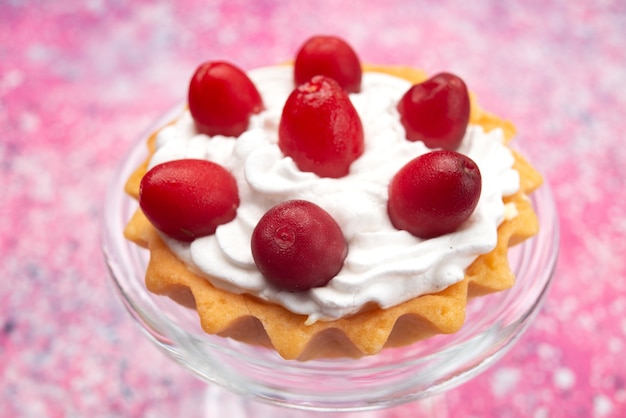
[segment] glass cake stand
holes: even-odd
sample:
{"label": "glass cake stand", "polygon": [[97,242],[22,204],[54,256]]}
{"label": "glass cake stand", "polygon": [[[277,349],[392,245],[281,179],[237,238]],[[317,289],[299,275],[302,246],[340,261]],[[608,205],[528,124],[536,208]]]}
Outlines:
{"label": "glass cake stand", "polygon": [[[496,362],[519,338],[533,320],[548,292],[557,259],[559,240],[558,220],[554,200],[549,187],[546,183],[530,197],[539,216],[541,228],[537,236],[511,249],[509,253],[510,266],[518,278],[512,289],[472,300],[468,303],[466,324],[456,334],[436,336],[403,348],[384,349],[380,354],[356,360],[350,359],[316,360],[304,362],[283,360],[274,351],[203,333],[196,312],[178,305],[168,298],[151,294],[143,285],[148,256],[147,251],[124,239],[122,230],[138,204],[124,193],[124,184],[129,175],[147,157],[146,135],[137,142],[123,159],[109,187],[104,208],[103,250],[116,293],[132,316],[152,342],[174,360],[207,382],[206,411],[210,416],[253,416],[257,417],[306,416],[323,411],[371,411],[364,416],[382,416],[384,409],[409,402],[415,402],[415,410],[441,410],[436,406],[447,391],[469,380]],[[154,130],[173,118],[175,111],[156,123]]]}

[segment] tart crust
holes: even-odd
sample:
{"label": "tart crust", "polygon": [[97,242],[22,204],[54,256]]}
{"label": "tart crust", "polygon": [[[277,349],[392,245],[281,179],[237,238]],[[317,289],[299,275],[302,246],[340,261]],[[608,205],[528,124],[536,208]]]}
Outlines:
{"label": "tart crust", "polygon": [[[385,347],[404,346],[437,334],[449,334],[458,331],[465,321],[465,310],[468,299],[507,289],[513,286],[516,279],[508,264],[508,248],[536,234],[539,227],[537,217],[527,196],[542,184],[542,176],[520,155],[514,151],[516,169],[520,176],[520,189],[515,195],[505,198],[504,203],[514,203],[517,213],[516,217],[504,221],[499,227],[497,245],[491,252],[480,256],[467,268],[465,279],[437,293],[421,296],[387,309],[373,307],[351,316],[328,322],[321,321],[305,326],[306,316],[295,314],[280,306],[262,301],[252,295],[231,293],[215,287],[206,279],[191,272],[168,248],[140,209],[135,212],[124,231],[125,238],[149,250],[150,256],[145,279],[147,289],[153,293],[169,297],[180,304],[197,311],[203,330],[208,333],[274,349],[285,359],[307,360],[317,358],[340,357],[358,357],[377,354]],[[486,131],[501,127],[508,142],[516,134],[513,124],[483,110],[478,105],[474,96],[470,94],[471,102],[470,124],[480,124]],[[363,70],[385,72],[418,83],[428,78],[424,72],[407,67],[365,66]],[[128,179],[125,191],[133,197],[138,199],[140,182],[147,169],[149,156]],[[149,155],[154,152],[155,133],[148,140]]]}

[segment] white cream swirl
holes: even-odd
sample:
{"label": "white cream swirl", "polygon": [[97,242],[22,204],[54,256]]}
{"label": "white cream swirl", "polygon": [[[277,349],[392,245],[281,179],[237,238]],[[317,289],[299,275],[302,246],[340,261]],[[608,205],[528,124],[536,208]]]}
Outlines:
{"label": "white cream swirl", "polygon": [[[395,105],[410,85],[407,81],[381,73],[365,72],[361,92],[350,97],[362,120],[365,134],[365,153],[351,165],[349,176],[338,179],[320,178],[316,174],[299,171],[293,161],[282,154],[277,145],[277,131],[283,104],[293,88],[292,67],[277,66],[253,70],[249,74],[261,93],[266,109],[251,119],[250,128],[237,139],[215,136],[210,138],[196,132],[190,114],[184,110],[175,123],[162,129],[157,136],[157,149],[149,166],[176,159],[197,158],[210,160],[225,166],[236,177],[241,201],[235,220],[219,227],[214,235],[200,238],[188,244],[164,237],[167,244],[192,270],[206,277],[216,286],[238,294],[244,292],[283,306],[292,312],[308,316],[308,323],[339,318],[358,312],[364,306],[371,303],[387,308],[418,296],[439,291],[463,279],[465,269],[476,257],[493,249],[497,240],[497,228],[506,215],[502,197],[515,193],[519,187],[518,173],[512,169],[514,158],[505,144],[502,131],[496,129],[486,134],[480,126],[470,126],[459,150],[474,160],[480,168],[483,182],[479,204],[470,219],[456,232],[425,241],[392,227],[386,209],[389,181],[404,164],[429,150],[423,143],[407,141]],[[268,284],[255,266],[250,250],[250,237],[257,222],[270,207],[289,199],[302,199],[314,202],[331,214],[342,228],[349,250],[343,268],[326,286],[297,293],[283,291]]]}

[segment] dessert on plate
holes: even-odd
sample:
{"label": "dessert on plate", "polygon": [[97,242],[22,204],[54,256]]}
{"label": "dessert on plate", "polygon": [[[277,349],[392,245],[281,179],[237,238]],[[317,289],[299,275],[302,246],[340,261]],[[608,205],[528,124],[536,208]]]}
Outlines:
{"label": "dessert on plate", "polygon": [[145,283],[149,290],[197,311],[204,332],[274,349],[284,358],[302,360],[331,357],[358,357],[376,354],[386,347],[403,346],[434,335],[455,333],[463,325],[468,299],[508,289],[516,282],[507,260],[508,248],[538,233],[538,220],[528,197],[542,182],[541,175],[519,154],[507,145],[516,133],[513,124],[481,109],[461,78],[448,72],[429,76],[413,68],[363,65],[350,45],[335,36],[314,36],[303,44],[292,63],[244,71],[226,61],[205,62],[197,68],[189,84],[188,101],[174,120],[154,132],[148,140],[149,156],[127,181],[126,190],[140,205],[124,231],[126,238],[150,251]]}

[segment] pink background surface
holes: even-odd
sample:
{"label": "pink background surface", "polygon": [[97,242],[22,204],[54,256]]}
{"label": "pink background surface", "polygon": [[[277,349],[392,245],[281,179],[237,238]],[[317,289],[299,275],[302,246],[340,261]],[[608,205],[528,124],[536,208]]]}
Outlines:
{"label": "pink background surface", "polygon": [[[543,310],[518,344],[494,367],[447,395],[447,408],[456,417],[614,417],[626,415],[626,370],[624,358],[626,339],[625,253],[626,101],[626,2],[540,1],[425,2],[392,0],[364,2],[226,1],[82,1],[0,0],[0,279],[0,402],[4,416],[44,417],[171,416],[199,416],[204,385],[163,355],[143,336],[112,293],[99,245],[100,216],[105,187],[122,155],[155,118],[184,97],[188,77],[199,62],[209,59],[228,59],[247,69],[290,59],[304,38],[316,33],[333,33],[348,39],[365,62],[409,64],[433,72],[447,70],[462,76],[486,108],[516,122],[520,134],[518,139],[553,188],[560,211],[563,244],[554,285]],[[411,416],[411,404],[388,412],[389,417]]]}

